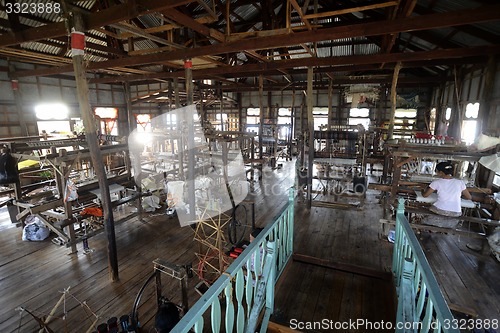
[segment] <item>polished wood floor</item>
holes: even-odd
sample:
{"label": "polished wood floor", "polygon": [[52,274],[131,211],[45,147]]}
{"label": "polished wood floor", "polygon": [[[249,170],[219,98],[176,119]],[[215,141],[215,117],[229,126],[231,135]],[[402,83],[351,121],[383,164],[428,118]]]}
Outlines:
{"label": "polished wood floor", "polygon": [[[87,332],[94,322],[101,323],[113,316],[129,315],[134,300],[140,288],[153,271],[153,259],[160,258],[179,265],[191,263],[196,267],[194,234],[191,228],[181,228],[176,219],[168,219],[162,214],[147,216],[141,221],[135,218],[116,227],[120,282],[110,283],[107,262],[105,233],[88,240],[93,253],[84,255],[80,243],[78,253],[69,255],[67,248],[55,245],[48,240],[40,242],[22,242],[20,229],[12,226],[4,207],[0,212],[0,321],[0,332],[38,332],[38,325],[28,311],[38,317],[47,316],[61,297],[61,292],[69,288],[67,296],[55,313],[50,325],[54,332]],[[274,322],[287,326],[291,324],[324,321],[341,323],[359,319],[367,321],[392,321],[394,317],[394,293],[391,282],[383,277],[390,271],[392,246],[381,234],[379,219],[383,215],[375,192],[369,192],[363,210],[345,210],[316,207],[309,209],[303,204],[296,204],[295,233],[295,252],[299,258],[290,262],[281,278],[276,291]],[[256,218],[257,226],[265,226],[287,201],[287,189],[294,184],[294,162],[288,162],[279,170],[265,169],[263,180],[255,183]],[[149,332],[155,307],[153,286],[149,286],[143,297],[139,315],[144,332]],[[176,302],[181,302],[178,281],[162,276],[163,294]],[[199,298],[193,287],[200,281],[196,276],[188,281],[188,294],[191,305]],[[451,261],[463,256],[463,248],[455,249],[450,245],[447,256]],[[496,273],[496,267],[478,264],[470,269],[482,270],[483,275]],[[368,332],[368,329],[355,330],[343,329],[338,332]],[[330,331],[320,328],[308,328],[301,331]],[[492,284],[499,274],[484,282]],[[471,293],[477,286],[468,287]],[[483,298],[476,295],[478,303]],[[439,259],[434,265],[440,266]]]}
{"label": "polished wood floor", "polygon": [[[482,244],[481,240],[455,236],[447,234],[422,232],[418,235],[427,258],[440,285],[444,296],[452,309],[456,309],[455,314],[457,318],[469,318],[492,319],[500,320],[500,264],[491,256],[488,244]],[[470,247],[479,249],[480,245],[485,245],[484,251],[477,251],[469,249],[466,244],[473,245]]]}

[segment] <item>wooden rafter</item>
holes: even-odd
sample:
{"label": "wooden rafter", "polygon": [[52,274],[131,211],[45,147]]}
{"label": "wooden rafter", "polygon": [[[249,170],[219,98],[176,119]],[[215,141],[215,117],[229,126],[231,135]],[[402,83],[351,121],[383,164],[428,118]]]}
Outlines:
{"label": "wooden rafter", "polygon": [[[131,6],[127,3],[116,5],[104,10],[90,14],[84,19],[87,30],[99,28],[108,25],[157,11],[161,11],[178,6],[184,5],[195,0],[135,0],[135,6]],[[9,35],[4,34],[0,36],[0,47],[20,44],[26,42],[67,35],[68,31],[65,22],[56,22],[42,26],[25,30],[21,33],[17,33]]]}
{"label": "wooden rafter", "polygon": [[159,37],[156,36],[146,32],[142,29],[131,24],[125,22],[119,22],[121,23],[109,24],[116,29],[122,30],[148,39],[161,44],[166,45],[167,45],[173,48],[180,49],[184,48],[184,46],[171,42],[163,38]]}
{"label": "wooden rafter", "polygon": [[[311,66],[316,67],[354,65],[358,66],[363,65],[370,65],[374,64],[403,62],[407,68],[406,62],[417,62],[415,67],[421,67],[425,65],[425,61],[432,59],[429,63],[435,66],[437,59],[446,59],[440,63],[445,64],[455,59],[461,59],[463,63],[467,63],[465,58],[471,57],[471,63],[475,63],[480,59],[484,59],[487,54],[500,54],[500,45],[499,46],[467,48],[461,49],[450,49],[404,53],[380,54],[338,57],[318,58],[306,58],[277,61],[264,64],[250,64],[238,66],[230,66],[223,68],[218,68],[199,70],[193,70],[193,78],[201,78],[212,75],[223,75],[227,77],[242,77],[257,73],[267,73],[283,69]],[[116,78],[112,77],[92,79],[89,82],[107,83],[129,81],[135,81],[156,78],[166,78],[179,76],[179,73],[156,73],[146,76],[140,75]],[[346,66],[338,70],[347,70]],[[363,67],[357,67],[362,71]],[[330,68],[335,71],[335,67]]]}
{"label": "wooden rafter", "polygon": [[310,19],[336,16],[350,13],[359,12],[376,9],[381,8],[396,6],[398,3],[398,1],[389,1],[385,2],[376,4],[362,6],[343,9],[313,14],[304,15],[303,17],[306,19]]}
{"label": "wooden rafter", "polygon": [[[242,50],[251,50],[275,48],[318,41],[366,36],[382,35],[392,33],[431,29],[496,20],[500,20],[500,4],[472,9],[399,19],[388,21],[381,21],[358,24],[307,31],[281,36],[273,36],[211,45],[159,54],[151,54],[111,60],[88,64],[88,70],[95,70],[115,67],[134,66],[144,64],[160,63],[165,61],[178,60],[208,55],[215,55],[238,52]],[[57,74],[72,71],[71,66],[65,66],[55,69],[47,69],[28,71],[29,75],[38,75]]]}
{"label": "wooden rafter", "polygon": [[311,24],[309,22],[308,17],[307,17],[303,14],[302,9],[299,5],[296,0],[289,0],[291,4],[298,14],[304,24],[307,28],[309,30],[313,29],[312,28]]}

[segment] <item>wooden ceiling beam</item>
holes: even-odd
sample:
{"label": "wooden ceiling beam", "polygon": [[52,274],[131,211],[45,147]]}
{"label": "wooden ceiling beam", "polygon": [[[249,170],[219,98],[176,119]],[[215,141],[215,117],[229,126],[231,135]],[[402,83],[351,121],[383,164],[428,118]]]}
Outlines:
{"label": "wooden ceiling beam", "polygon": [[291,4],[298,14],[302,21],[304,23],[308,30],[312,30],[312,27],[308,20],[308,18],[306,18],[302,11],[302,9],[299,5],[296,0],[289,0]]}
{"label": "wooden ceiling beam", "polygon": [[[144,64],[160,63],[166,61],[179,60],[209,55],[238,52],[242,50],[255,50],[284,47],[304,43],[357,37],[382,35],[392,33],[418,31],[487,21],[500,20],[500,5],[481,7],[477,9],[469,9],[407,18],[403,18],[390,21],[381,21],[358,24],[307,31],[281,36],[274,36],[237,41],[163,53],[143,55],[88,64],[88,70],[95,70],[115,67],[134,66]],[[55,69],[48,69],[20,72],[21,75],[42,75],[62,73],[72,71],[72,64]]]}
{"label": "wooden ceiling beam", "polygon": [[179,49],[185,48],[185,47],[169,41],[165,39],[151,34],[146,32],[142,29],[140,28],[124,22],[119,22],[121,23],[110,24],[110,26],[115,28],[116,29],[122,30],[145,38],[164,45],[170,46],[174,48]]}
{"label": "wooden ceiling beam", "polygon": [[[135,0],[135,6],[132,6],[128,3],[119,4],[103,10],[88,15],[84,18],[86,30],[99,28],[111,24],[130,19],[156,11],[162,11],[171,8],[189,3],[195,0]],[[0,47],[5,46],[15,45],[26,42],[34,41],[67,35],[68,31],[65,22],[57,22],[34,28],[31,28],[18,33],[10,34],[5,34],[0,36]]]}
{"label": "wooden ceiling beam", "polygon": [[[403,86],[423,86],[427,87],[430,85],[437,85],[454,79],[451,77],[432,76],[430,77],[417,78],[407,77],[402,77],[398,79],[398,87]],[[377,78],[361,77],[357,78],[341,77],[334,77],[334,83],[337,88],[339,85],[360,84],[364,84],[368,83],[375,84],[382,84],[391,83],[392,78]],[[301,90],[305,89],[307,82],[296,82],[288,83],[276,83],[264,85],[263,91]],[[220,88],[225,92],[242,92],[255,91],[259,89],[257,86],[253,85],[240,86],[234,85],[224,85]],[[320,81],[315,81],[313,89],[317,90],[328,89],[328,80],[324,80]]]}
{"label": "wooden ceiling beam", "polygon": [[219,42],[223,42],[225,39],[225,35],[217,30],[208,28],[208,27],[198,22],[194,19],[186,15],[175,9],[171,9],[167,11],[162,11],[162,14],[168,18],[178,23],[182,26],[187,27],[205,36],[210,37],[214,39]]}
{"label": "wooden ceiling beam", "polygon": [[[429,51],[403,53],[379,54],[338,57],[314,58],[306,58],[285,60],[266,63],[248,64],[246,65],[198,70],[193,70],[193,78],[205,78],[212,75],[226,75],[234,74],[238,77],[241,77],[274,71],[282,69],[312,66],[323,66],[366,65],[386,63],[407,62],[422,62],[420,66],[425,66],[426,61],[430,65],[435,65],[436,59],[461,59],[469,57],[476,62],[479,56],[484,58],[491,54],[500,54],[500,45],[494,46],[480,47],[457,49],[444,49]],[[184,76],[184,70],[168,73],[154,73],[150,75],[136,75],[113,77],[90,79],[90,83],[110,83],[117,82],[134,81],[157,78],[180,77]],[[334,71],[335,67],[331,69]]]}
{"label": "wooden ceiling beam", "polygon": [[303,17],[306,19],[312,19],[317,18],[330,17],[347,14],[352,13],[359,12],[376,9],[390,7],[398,5],[398,1],[389,1],[385,2],[374,4],[343,9],[313,14],[304,15]]}

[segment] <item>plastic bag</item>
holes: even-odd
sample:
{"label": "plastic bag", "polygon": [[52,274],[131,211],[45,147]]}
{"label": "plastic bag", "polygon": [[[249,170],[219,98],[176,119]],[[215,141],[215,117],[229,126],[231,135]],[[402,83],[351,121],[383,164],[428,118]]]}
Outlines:
{"label": "plastic bag", "polygon": [[65,191],[64,196],[64,202],[68,202],[77,200],[78,198],[77,188],[76,186],[71,179],[68,179],[66,183]]}
{"label": "plastic bag", "polygon": [[38,217],[33,215],[29,215],[25,221],[26,225],[23,229],[22,238],[23,241],[41,241],[45,239],[50,235],[50,231]]}
{"label": "plastic bag", "polygon": [[142,206],[145,211],[148,212],[152,212],[161,207],[159,204],[160,198],[154,195],[153,195],[143,198],[142,202]]}

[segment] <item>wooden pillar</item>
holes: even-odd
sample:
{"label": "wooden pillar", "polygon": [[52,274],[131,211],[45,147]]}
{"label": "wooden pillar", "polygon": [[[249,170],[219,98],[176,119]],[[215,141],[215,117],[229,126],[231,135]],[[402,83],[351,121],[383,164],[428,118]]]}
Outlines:
{"label": "wooden pillar", "polygon": [[292,90],[292,98],[291,109],[291,113],[290,122],[291,120],[290,127],[290,131],[288,141],[289,139],[289,147],[288,149],[290,160],[292,159],[292,150],[293,148],[292,141],[294,137],[294,128],[295,118],[294,120],[295,114],[295,110],[294,112],[295,106],[295,90]]}
{"label": "wooden pillar", "polygon": [[[242,96],[240,92],[238,92],[237,95],[237,99],[238,117],[238,130],[241,132],[245,132],[243,119],[242,100]],[[240,147],[241,149],[241,144]]]}
{"label": "wooden pillar", "polygon": [[395,114],[397,99],[397,84],[399,73],[400,70],[402,66],[401,62],[398,62],[395,66],[393,74],[392,84],[391,87],[391,110],[390,117],[389,121],[390,121],[388,133],[388,140],[392,139],[394,130]]}
{"label": "wooden pillar", "polygon": [[8,63],[8,68],[9,70],[8,75],[11,80],[11,87],[13,92],[16,109],[18,115],[19,123],[21,130],[21,134],[25,136],[29,136],[29,131],[27,125],[25,121],[25,116],[23,113],[22,102],[22,98],[21,94],[19,90],[19,83],[17,79],[12,76],[16,71],[15,67],[12,64]]}
{"label": "wooden pillar", "polygon": [[448,130],[448,134],[452,136],[456,142],[461,142],[461,132],[463,116],[463,111],[460,100],[462,84],[463,80],[462,71],[458,72],[455,66],[454,71],[454,87],[452,97],[452,114],[450,120],[450,125]]}
{"label": "wooden pillar", "polygon": [[262,159],[263,155],[263,125],[264,119],[263,98],[263,76],[261,73],[259,76],[259,97],[258,97],[260,113],[259,128],[259,159]]}
{"label": "wooden pillar", "polygon": [[[344,88],[340,88],[339,91],[338,99],[337,112],[337,118],[336,125],[341,125],[342,114],[344,101],[343,97],[344,93]],[[335,121],[334,124],[332,125],[335,125]]]}
{"label": "wooden pillar", "polygon": [[443,108],[443,102],[445,86],[444,83],[437,88],[439,89],[437,94],[436,95],[435,103],[436,111],[436,116],[435,135],[446,135],[446,118],[445,111]]}
{"label": "wooden pillar", "polygon": [[[182,179],[184,176],[184,154],[182,153],[184,149],[184,143],[181,135],[177,143],[178,145],[177,150],[178,148],[179,168],[179,177]],[[180,103],[180,95],[178,82],[178,78],[176,76],[173,81],[174,87],[175,109],[176,109],[180,108],[181,104]],[[179,125],[180,117],[181,116],[178,111],[176,114],[176,121]]]}
{"label": "wooden pillar", "polygon": [[496,129],[497,127],[494,122],[490,122],[491,102],[493,92],[497,66],[497,62],[494,55],[490,55],[488,61],[485,72],[485,78],[480,103],[478,118],[479,119],[478,124],[477,131],[476,135],[480,135],[483,132],[487,133],[491,129]]}
{"label": "wooden pillar", "polygon": [[[73,51],[73,63],[75,79],[77,87],[79,105],[85,128],[87,141],[91,158],[101,191],[101,199],[103,211],[105,228],[108,241],[108,264],[110,279],[113,281],[119,281],[116,241],[113,215],[108,182],[105,171],[97,136],[97,132],[91,107],[89,103],[89,95],[86,75],[85,74],[85,62],[83,54],[76,54]],[[83,33],[85,29],[81,14],[75,13],[74,18],[74,31]]]}
{"label": "wooden pillar", "polygon": [[[194,138],[195,134],[194,127],[194,120],[192,114],[187,114],[187,119],[185,118],[187,124],[188,136],[187,140],[188,166],[188,175],[187,179],[188,185],[188,197],[190,221],[195,221],[195,213],[196,209],[195,204],[195,185],[194,181],[195,177],[195,172],[194,170],[196,166],[195,157],[195,145]],[[192,70],[192,64],[191,60],[186,60],[184,65],[185,69],[186,90],[187,106],[193,105],[193,93]]]}
{"label": "wooden pillar", "polygon": [[127,122],[128,136],[136,128],[137,124],[137,123],[133,114],[132,109],[130,89],[130,84],[129,82],[125,82],[123,86],[124,88],[125,100],[127,109]]}
{"label": "wooden pillar", "polygon": [[204,129],[205,128],[207,121],[207,113],[204,107],[204,103],[203,98],[204,100],[203,92],[203,88],[202,90],[201,84],[198,84],[198,88],[200,99],[199,105],[200,109],[200,119],[201,125]]}
{"label": "wooden pillar", "polygon": [[173,81],[174,85],[175,109],[180,108],[180,95],[178,82],[178,78],[176,76]]}
{"label": "wooden pillar", "polygon": [[300,150],[300,157],[301,167],[305,166],[304,165],[305,159],[305,152],[306,132],[303,127],[304,126],[303,121],[304,123],[304,106],[303,101],[300,106],[300,114],[299,121],[300,125],[299,130],[299,135],[301,143]]}
{"label": "wooden pillar", "polygon": [[[329,132],[332,128],[333,109],[333,81],[330,77],[329,81],[328,90],[328,114],[327,125],[327,129]],[[326,142],[326,150],[328,154],[330,154],[331,148],[331,140],[327,139]]]}
{"label": "wooden pillar", "polygon": [[[61,166],[58,171],[56,166],[54,169],[55,177],[57,186],[60,193],[65,193],[65,189],[68,178],[66,175],[71,171],[65,166]],[[71,243],[71,247],[70,254],[73,254],[77,252],[77,247],[75,242],[76,238],[75,230],[73,223],[69,223],[65,228],[68,235]],[[69,221],[73,220],[72,202],[70,201],[65,202],[63,201],[65,219]],[[66,156],[66,149],[60,149],[58,154],[62,157]]]}
{"label": "wooden pillar", "polygon": [[309,141],[308,156],[308,170],[307,193],[307,200],[308,208],[311,208],[312,204],[312,178],[314,154],[314,130],[313,107],[313,68],[308,66],[307,77],[307,104],[308,126],[309,136],[308,143]]}
{"label": "wooden pillar", "polygon": [[172,110],[173,98],[173,91],[172,80],[170,79],[168,79],[167,87],[168,91],[167,90],[168,104],[168,111],[170,111]]}
{"label": "wooden pillar", "polygon": [[386,93],[387,90],[385,85],[381,85],[379,90],[378,97],[378,105],[376,110],[377,111],[373,113],[373,123],[375,127],[377,127],[381,126],[385,118],[385,110],[387,94]]}

